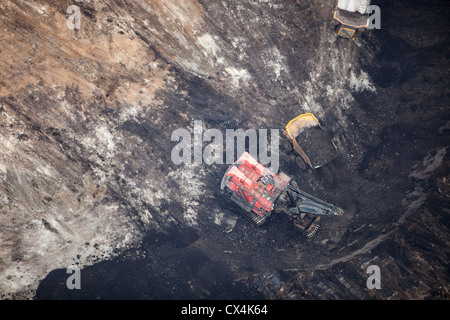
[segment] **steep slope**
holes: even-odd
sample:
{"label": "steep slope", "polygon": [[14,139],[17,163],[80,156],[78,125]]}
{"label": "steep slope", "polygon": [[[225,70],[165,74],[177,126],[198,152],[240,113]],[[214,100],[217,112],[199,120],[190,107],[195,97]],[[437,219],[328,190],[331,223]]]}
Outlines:
{"label": "steep slope", "polygon": [[[282,298],[448,298],[448,224],[445,209],[448,205],[448,36],[444,22],[449,12],[442,1],[420,2],[405,10],[398,1],[380,1],[383,29],[367,31],[357,41],[335,38],[330,20],[334,1],[254,1],[244,2],[91,0],[74,2],[81,8],[81,29],[67,29],[67,1],[33,0],[0,3],[0,56],[0,225],[0,291],[3,298],[124,297],[147,298],[224,298],[247,297]],[[287,149],[280,158],[280,168],[296,178],[303,189],[344,208],[345,216],[325,219],[320,233],[308,242],[288,227],[285,217],[277,216],[259,230],[240,217],[200,165],[175,165],[171,160],[171,133],[178,128],[191,128],[196,115],[220,120],[235,118],[242,129],[279,128],[302,112],[313,112],[332,136],[341,154],[333,163],[313,172],[300,172]],[[75,292],[65,288],[65,268],[74,263],[82,267],[83,289]],[[382,274],[382,291],[370,291],[365,286],[367,264],[379,264]],[[129,288],[134,279],[140,279],[139,287]]]}

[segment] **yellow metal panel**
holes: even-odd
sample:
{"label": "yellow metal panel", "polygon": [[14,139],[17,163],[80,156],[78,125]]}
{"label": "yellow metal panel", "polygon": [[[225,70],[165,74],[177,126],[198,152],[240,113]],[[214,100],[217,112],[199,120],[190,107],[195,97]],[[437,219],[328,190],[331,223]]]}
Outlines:
{"label": "yellow metal panel", "polygon": [[312,113],[305,113],[307,114],[302,114],[293,119],[287,124],[285,128],[287,132],[292,139],[295,139],[300,133],[304,128],[307,128],[315,126],[320,125],[319,121],[316,118]]}

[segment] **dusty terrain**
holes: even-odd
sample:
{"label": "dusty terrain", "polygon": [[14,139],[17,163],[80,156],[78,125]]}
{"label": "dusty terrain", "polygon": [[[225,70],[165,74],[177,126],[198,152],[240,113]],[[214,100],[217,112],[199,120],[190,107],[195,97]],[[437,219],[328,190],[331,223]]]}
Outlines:
{"label": "dusty terrain", "polygon": [[[71,298],[174,299],[182,298],[347,299],[448,299],[449,211],[449,63],[450,55],[448,25],[450,8],[444,1],[418,1],[405,7],[400,1],[378,1],[382,14],[381,30],[368,30],[354,41],[335,37],[330,19],[334,1],[157,1],[87,0],[83,1],[15,0],[0,3],[0,295],[2,299],[67,299]],[[295,178],[301,188],[344,209],[344,216],[323,218],[321,228],[313,239],[305,239],[289,226],[286,216],[278,215],[259,228],[240,216],[201,165],[175,165],[171,160],[171,133],[178,128],[192,128],[195,116],[219,120],[234,118],[242,129],[282,128],[293,116],[312,111],[335,142],[340,154],[332,163],[314,171],[301,171],[295,166],[295,155],[282,147],[280,169]],[[68,290],[66,268],[73,263],[81,267],[82,290]],[[71,3],[81,7],[81,29],[68,30],[66,9]],[[381,290],[366,288],[367,266],[379,265],[381,273]]]}

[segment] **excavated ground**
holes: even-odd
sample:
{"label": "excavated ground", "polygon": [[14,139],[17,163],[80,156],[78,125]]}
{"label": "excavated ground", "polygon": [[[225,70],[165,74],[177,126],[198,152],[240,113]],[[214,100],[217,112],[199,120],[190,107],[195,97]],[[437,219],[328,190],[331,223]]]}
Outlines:
{"label": "excavated ground", "polygon": [[[0,249],[0,293],[2,298],[69,299],[227,299],[250,298],[277,299],[448,299],[449,207],[449,95],[448,88],[450,49],[446,23],[450,10],[444,1],[415,2],[406,8],[398,1],[378,1],[382,14],[382,30],[368,30],[354,41],[335,37],[331,20],[333,1],[254,1],[250,2],[188,1],[108,1],[96,0],[77,2],[82,11],[81,30],[70,30],[66,28],[67,4],[63,1],[9,1],[0,5],[0,54],[0,222],[2,226]],[[290,119],[304,112],[313,112],[340,151],[336,160],[316,170],[300,171],[295,163],[295,155],[283,146],[280,151],[280,169],[295,178],[302,189],[344,209],[344,216],[323,218],[319,231],[313,239],[306,239],[291,227],[286,216],[276,215],[260,228],[240,216],[202,165],[175,165],[171,160],[171,133],[178,128],[192,128],[195,116],[219,120],[236,119],[240,129],[282,128]],[[66,268],[73,263],[81,267],[82,290],[68,290]],[[381,290],[366,288],[368,265],[380,266]]]}

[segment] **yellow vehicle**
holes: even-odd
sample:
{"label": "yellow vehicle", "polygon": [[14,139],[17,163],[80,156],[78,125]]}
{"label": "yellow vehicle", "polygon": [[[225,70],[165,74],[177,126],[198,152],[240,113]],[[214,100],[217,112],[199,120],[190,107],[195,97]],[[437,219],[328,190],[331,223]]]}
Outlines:
{"label": "yellow vehicle", "polygon": [[357,34],[358,30],[363,30],[368,27],[369,23],[369,17],[367,13],[367,9],[370,5],[371,0],[336,0],[336,4],[333,17],[335,22],[337,35],[342,37],[354,39],[355,35]]}
{"label": "yellow vehicle", "polygon": [[312,113],[306,113],[298,116],[290,121],[283,130],[283,134],[287,140],[291,143],[292,148],[297,155],[296,160],[298,166],[304,170],[308,167],[315,169],[320,167],[334,159],[338,154],[336,146],[321,127],[319,122]]}

